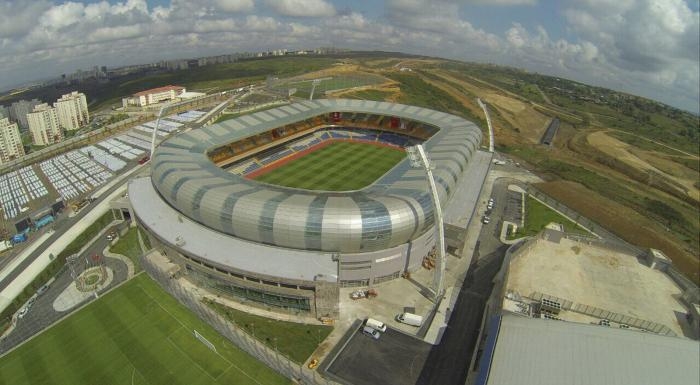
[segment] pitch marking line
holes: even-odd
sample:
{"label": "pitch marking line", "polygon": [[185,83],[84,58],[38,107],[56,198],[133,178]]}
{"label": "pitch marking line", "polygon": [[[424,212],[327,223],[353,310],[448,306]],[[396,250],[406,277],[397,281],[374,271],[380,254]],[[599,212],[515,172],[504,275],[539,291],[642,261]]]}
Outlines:
{"label": "pitch marking line", "polygon": [[[137,285],[146,295],[164,311],[172,318],[178,322],[181,326],[181,327],[187,329],[185,330],[189,330],[189,329],[185,324],[166,309],[152,296],[140,285]],[[234,367],[246,376],[256,383],[260,385],[264,385],[245,371],[236,365],[218,352],[213,352],[216,354],[221,357],[224,361],[229,363],[230,365]],[[269,368],[269,367],[254,357],[253,356],[254,359],[264,366]],[[241,348],[235,347],[243,352],[248,353]],[[211,328],[211,326],[207,324],[203,321],[199,320]],[[216,380],[216,378],[212,377],[207,371],[207,374],[211,377]],[[172,343],[174,343],[170,339],[168,335],[168,340]],[[187,354],[184,351],[183,352],[183,354]],[[190,310],[185,307],[189,312]],[[179,350],[182,351],[182,349]]]}

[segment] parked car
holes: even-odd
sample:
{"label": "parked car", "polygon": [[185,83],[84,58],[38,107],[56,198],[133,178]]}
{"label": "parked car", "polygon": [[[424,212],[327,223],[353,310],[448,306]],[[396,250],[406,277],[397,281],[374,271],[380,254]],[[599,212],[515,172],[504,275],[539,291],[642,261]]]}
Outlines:
{"label": "parked car", "polygon": [[491,219],[489,218],[491,217],[485,216],[482,217],[482,222],[483,224],[487,224],[490,223]]}
{"label": "parked car", "polygon": [[422,325],[423,319],[423,317],[419,315],[414,314],[405,312],[398,315],[397,314],[396,320],[405,324],[418,327]]}
{"label": "parked car", "polygon": [[366,322],[365,320],[365,325],[370,327],[376,330],[381,332],[385,332],[387,328],[386,324],[382,322],[372,318],[367,318]]}
{"label": "parked car", "polygon": [[374,339],[374,340],[378,340],[380,337],[380,333],[379,331],[368,326],[363,326],[362,331],[363,334]]}
{"label": "parked car", "polygon": [[49,286],[48,284],[43,284],[37,291],[37,295],[41,295],[42,294],[48,290]]}
{"label": "parked car", "polygon": [[22,318],[28,313],[29,309],[28,307],[23,307],[18,313],[17,318],[20,319]]}

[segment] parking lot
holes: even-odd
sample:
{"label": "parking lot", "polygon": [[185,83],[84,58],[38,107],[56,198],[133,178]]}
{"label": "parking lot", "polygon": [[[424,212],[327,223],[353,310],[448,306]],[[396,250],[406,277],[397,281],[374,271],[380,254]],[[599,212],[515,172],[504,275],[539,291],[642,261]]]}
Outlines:
{"label": "parking lot", "polygon": [[[3,219],[9,222],[24,213],[31,216],[31,211],[54,200],[57,196],[66,201],[79,198],[105,183],[140,158],[150,149],[150,140],[157,120],[152,120],[114,137],[51,158],[34,165],[0,175],[0,206]],[[158,135],[160,140],[205,114],[203,111],[191,110],[183,113],[167,116],[160,120]],[[45,197],[44,201],[32,204]]]}
{"label": "parking lot", "polygon": [[508,190],[507,193],[507,201],[502,203],[505,204],[503,216],[503,219],[509,221],[520,224],[522,220],[522,209],[523,205],[522,194],[519,192]]}
{"label": "parking lot", "polygon": [[389,328],[376,340],[362,333],[362,324],[358,320],[350,330],[349,340],[340,353],[325,371],[334,377],[337,381],[348,384],[361,385],[372,385],[376,384],[397,385],[414,384],[420,375],[432,345],[394,329]]}

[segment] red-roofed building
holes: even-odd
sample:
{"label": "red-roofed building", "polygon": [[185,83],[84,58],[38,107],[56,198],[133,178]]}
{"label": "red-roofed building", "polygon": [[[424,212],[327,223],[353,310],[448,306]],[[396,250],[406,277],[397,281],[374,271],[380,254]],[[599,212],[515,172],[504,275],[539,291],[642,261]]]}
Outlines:
{"label": "red-roofed building", "polygon": [[143,107],[149,105],[161,102],[167,100],[173,100],[186,91],[184,87],[169,85],[139,92],[134,94],[130,97],[121,99],[124,107],[133,106]]}

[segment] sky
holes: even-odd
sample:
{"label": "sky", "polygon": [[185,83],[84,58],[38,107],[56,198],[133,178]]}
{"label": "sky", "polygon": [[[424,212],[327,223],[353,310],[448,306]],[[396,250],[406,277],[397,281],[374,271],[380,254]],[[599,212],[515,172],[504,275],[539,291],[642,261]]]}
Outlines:
{"label": "sky", "polygon": [[94,1],[0,0],[0,90],[25,82],[104,65],[110,67],[151,62],[163,59],[185,58],[238,52],[280,49],[307,49],[325,46],[362,50],[387,50],[469,61],[502,64],[640,95],[695,113],[700,112],[700,0],[358,0],[152,0]]}

